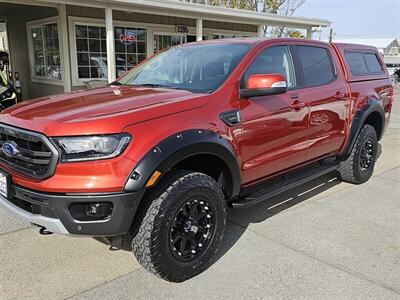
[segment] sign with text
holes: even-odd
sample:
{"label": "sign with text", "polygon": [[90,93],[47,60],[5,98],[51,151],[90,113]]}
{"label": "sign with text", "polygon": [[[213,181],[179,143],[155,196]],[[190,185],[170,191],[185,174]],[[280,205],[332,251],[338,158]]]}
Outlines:
{"label": "sign with text", "polygon": [[137,36],[135,32],[133,31],[126,30],[125,32],[121,32],[119,35],[119,39],[121,43],[126,45],[130,45],[136,41],[137,40]]}
{"label": "sign with text", "polygon": [[176,32],[179,33],[187,33],[189,32],[188,27],[187,25],[176,25]]}

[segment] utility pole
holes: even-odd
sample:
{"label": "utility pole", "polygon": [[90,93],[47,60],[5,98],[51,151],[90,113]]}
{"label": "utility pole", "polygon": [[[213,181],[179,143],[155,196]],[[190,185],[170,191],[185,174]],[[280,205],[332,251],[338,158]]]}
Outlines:
{"label": "utility pole", "polygon": [[330,42],[332,42],[333,38],[333,34],[334,34],[333,28],[330,28],[329,41]]}

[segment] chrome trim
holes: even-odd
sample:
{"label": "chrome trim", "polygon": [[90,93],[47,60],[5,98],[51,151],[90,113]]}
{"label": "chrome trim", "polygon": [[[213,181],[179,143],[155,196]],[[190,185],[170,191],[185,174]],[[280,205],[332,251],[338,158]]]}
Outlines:
{"label": "chrome trim", "polygon": [[66,235],[70,235],[70,234],[59,219],[50,218],[39,215],[32,214],[24,210],[13,204],[4,197],[0,195],[0,204],[9,211],[15,214],[22,219],[31,223],[37,225],[44,227],[49,231],[54,233]]}
{"label": "chrome trim", "polygon": [[[49,150],[52,155],[48,156],[47,152],[33,151],[28,150],[30,149],[19,149],[21,153],[27,153],[31,155],[38,156],[45,159],[36,158],[32,158],[29,162],[37,165],[45,165],[48,161],[48,168],[46,173],[42,175],[35,175],[28,171],[30,170],[25,168],[24,167],[9,161],[5,159],[0,158],[0,162],[3,162],[5,165],[18,172],[33,178],[40,179],[45,179],[51,177],[54,173],[59,160],[60,153],[50,140],[44,134],[15,127],[2,123],[0,123],[0,132],[9,135],[32,142],[41,142],[45,144]],[[19,156],[14,158],[25,161],[28,161]]]}

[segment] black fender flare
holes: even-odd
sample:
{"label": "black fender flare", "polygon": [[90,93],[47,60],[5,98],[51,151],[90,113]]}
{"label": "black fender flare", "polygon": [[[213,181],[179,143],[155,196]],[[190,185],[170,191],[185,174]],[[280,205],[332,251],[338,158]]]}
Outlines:
{"label": "black fender flare", "polygon": [[[380,115],[382,122],[381,126],[382,130],[381,135],[383,134],[383,130],[385,127],[385,113],[381,101],[375,98],[369,98],[363,108],[358,110],[355,114],[349,133],[349,139],[344,151],[340,156],[340,160],[345,160],[349,157],[351,153],[359,133],[363,126],[366,120],[372,113],[376,112]],[[382,137],[378,136],[378,140]]]}
{"label": "black fender flare", "polygon": [[134,168],[126,182],[124,190],[127,192],[139,191],[145,189],[148,181],[154,172],[158,171],[163,175],[174,166],[185,159],[192,156],[202,154],[208,154],[216,156],[224,162],[230,174],[231,184],[228,185],[225,191],[228,198],[232,198],[238,195],[241,187],[241,176],[239,164],[236,158],[236,155],[230,143],[219,135],[209,130],[199,129],[193,129],[180,132],[168,137],[150,150],[139,162]]}

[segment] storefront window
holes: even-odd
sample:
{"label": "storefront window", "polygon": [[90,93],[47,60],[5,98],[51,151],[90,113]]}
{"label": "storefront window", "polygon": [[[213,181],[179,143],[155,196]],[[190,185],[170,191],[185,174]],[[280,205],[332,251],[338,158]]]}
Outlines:
{"label": "storefront window", "polygon": [[147,33],[145,29],[126,27],[115,27],[115,48],[116,56],[117,76],[119,77],[123,73],[138,64],[145,60],[147,56]]}
{"label": "storefront window", "polygon": [[[197,40],[197,36],[195,35],[187,35],[186,38],[187,43],[196,42]],[[202,39],[203,41],[208,40],[208,36],[202,36]]]}
{"label": "storefront window", "polygon": [[154,52],[155,52],[174,46],[182,44],[186,42],[185,36],[177,35],[161,35],[155,34],[154,37]]}
{"label": "storefront window", "polygon": [[107,79],[107,67],[106,34],[105,27],[97,26],[75,25],[75,32],[77,56],[78,76],[79,79]]}
{"label": "storefront window", "polygon": [[61,64],[60,53],[59,49],[58,28],[57,23],[48,24],[31,27],[32,44],[33,56],[33,69],[32,71],[35,77],[40,77],[45,79],[56,80],[62,80]]}

